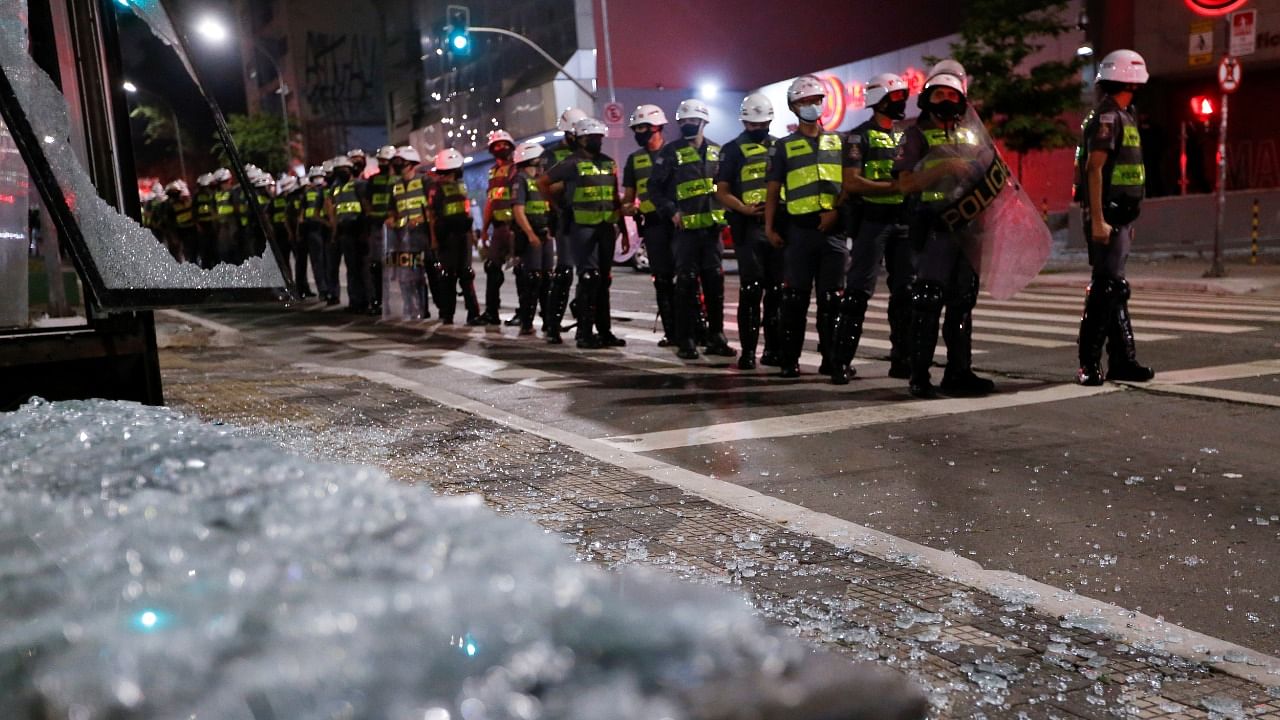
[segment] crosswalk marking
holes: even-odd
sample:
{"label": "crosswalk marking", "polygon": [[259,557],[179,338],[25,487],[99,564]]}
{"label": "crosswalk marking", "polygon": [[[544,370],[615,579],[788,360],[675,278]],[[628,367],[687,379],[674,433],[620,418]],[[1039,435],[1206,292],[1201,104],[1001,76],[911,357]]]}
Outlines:
{"label": "crosswalk marking", "polygon": [[[1131,298],[1128,305],[1133,308],[1167,308],[1181,310],[1219,310],[1244,313],[1255,313],[1274,316],[1280,320],[1280,303],[1221,302],[1204,301],[1198,298],[1190,305],[1185,297],[1181,301],[1173,300],[1160,300],[1148,299],[1144,295]],[[1005,302],[1024,300],[1031,300],[1074,305],[1078,311],[1083,308],[1084,295],[1072,296],[1043,293],[1023,292]],[[1002,302],[989,299],[984,299],[979,302]]]}
{"label": "crosswalk marking", "polygon": [[[1130,312],[1137,318],[1143,318],[1152,315],[1204,319],[1255,322],[1280,322],[1280,314],[1256,312],[1225,312],[1188,309],[1185,305],[1180,308],[1157,306],[1129,301]],[[1028,299],[1020,300],[1016,298],[1011,300],[1001,301],[991,300],[979,303],[979,307],[991,307],[1015,309],[1029,307],[1038,308],[1048,304],[1073,310],[1078,314],[1083,306],[1081,302],[1068,300],[1038,299]]]}

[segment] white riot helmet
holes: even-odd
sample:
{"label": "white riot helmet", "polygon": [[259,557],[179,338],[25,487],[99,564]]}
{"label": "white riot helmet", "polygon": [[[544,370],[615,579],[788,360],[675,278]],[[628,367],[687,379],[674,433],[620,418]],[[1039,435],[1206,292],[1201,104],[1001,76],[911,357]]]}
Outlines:
{"label": "white riot helmet", "polygon": [[434,167],[435,171],[440,172],[454,170],[461,168],[464,163],[463,155],[455,149],[450,148],[441,151],[435,156]]}
{"label": "white riot helmet", "polygon": [[646,124],[656,127],[665,126],[668,121],[663,110],[659,106],[651,104],[646,104],[637,106],[630,117],[629,127],[633,128],[639,125]]}
{"label": "white riot helmet", "polygon": [[317,178],[324,178],[326,171],[321,165],[314,165],[310,167],[308,174],[308,178],[314,179]]}
{"label": "white riot helmet", "polygon": [[569,107],[561,114],[557,124],[557,129],[562,132],[569,133],[573,133],[575,124],[579,121],[588,117],[584,111],[575,107]]}
{"label": "white riot helmet", "polygon": [[364,150],[359,148],[355,148],[347,151],[346,157],[353,160],[357,158],[361,158],[362,159],[366,158],[366,154]]}
{"label": "white riot helmet", "polygon": [[515,143],[514,138],[506,130],[498,129],[490,132],[488,135],[486,146],[490,148],[495,144],[499,142],[506,142],[510,144],[514,147]]}
{"label": "white riot helmet", "polygon": [[768,97],[761,93],[753,93],[743,99],[740,109],[740,119],[744,122],[760,123],[771,122],[774,117],[774,108]]}
{"label": "white riot helmet", "polygon": [[513,159],[515,163],[521,163],[537,159],[544,154],[544,149],[541,144],[530,142],[525,142],[517,146],[514,152]]}
{"label": "white riot helmet", "polygon": [[825,97],[827,93],[825,84],[817,78],[811,75],[804,75],[795,79],[788,88],[787,97],[789,103],[793,103],[801,99],[812,97]]}
{"label": "white riot helmet", "polygon": [[406,145],[394,149],[394,157],[409,163],[417,164],[421,162],[421,157],[418,151],[414,146]]}
{"label": "white riot helmet", "polygon": [[947,59],[939,62],[932,68],[924,84],[924,90],[921,94],[926,95],[929,89],[936,87],[948,87],[956,90],[963,95],[967,95],[967,86],[968,80],[966,71],[961,64],[954,60]]}
{"label": "white riot helmet", "polygon": [[251,179],[252,186],[260,188],[267,188],[275,186],[275,180],[271,175],[265,172],[259,171],[260,172]]}
{"label": "white riot helmet", "polygon": [[297,177],[291,174],[289,174],[282,178],[277,185],[277,194],[287,194],[296,190],[299,185]]}
{"label": "white riot helmet", "polygon": [[379,148],[376,154],[376,160],[390,160],[395,155],[396,149],[394,145],[386,145]]}
{"label": "white riot helmet", "polygon": [[900,91],[909,92],[908,84],[899,76],[892,73],[884,73],[871,78],[865,86],[865,106],[871,108],[877,105],[886,97],[892,93]]}
{"label": "white riot helmet", "polygon": [[350,157],[344,155],[340,155],[332,158],[332,168],[336,169],[344,167],[349,168],[353,168],[353,163]]}
{"label": "white riot helmet", "polygon": [[580,136],[598,135],[602,136],[606,134],[606,124],[596,118],[585,117],[574,123],[573,132],[575,136]]}
{"label": "white riot helmet", "polygon": [[200,187],[208,187],[214,183],[213,173],[205,173],[197,177],[197,185]]}
{"label": "white riot helmet", "polygon": [[232,173],[228,168],[222,167],[217,169],[216,169],[212,175],[214,181],[219,183],[229,181],[232,179]]}
{"label": "white riot helmet", "polygon": [[331,158],[323,161],[321,166],[323,171],[325,175],[332,173],[334,168],[334,160]]}
{"label": "white riot helmet", "polygon": [[703,102],[699,100],[690,98],[683,101],[678,106],[675,114],[675,118],[677,122],[687,119],[699,119],[708,124],[710,120],[710,114],[708,106]]}
{"label": "white riot helmet", "polygon": [[1149,78],[1146,63],[1140,54],[1132,50],[1122,49],[1107,54],[1100,62],[1096,80],[1101,81],[1111,81],[1128,84],[1145,84]]}
{"label": "white riot helmet", "polygon": [[165,192],[176,192],[183,196],[189,195],[189,189],[185,181],[180,178],[169,183],[165,188]]}

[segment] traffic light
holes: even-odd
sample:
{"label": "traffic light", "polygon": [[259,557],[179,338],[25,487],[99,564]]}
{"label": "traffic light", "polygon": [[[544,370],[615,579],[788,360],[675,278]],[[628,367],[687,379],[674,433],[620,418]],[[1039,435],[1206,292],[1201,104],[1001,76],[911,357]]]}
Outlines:
{"label": "traffic light", "polygon": [[1194,117],[1207,127],[1210,119],[1213,115],[1216,109],[1212,97],[1205,95],[1200,95],[1191,98],[1191,107]]}
{"label": "traffic light", "polygon": [[454,55],[464,56],[470,53],[472,43],[469,30],[470,24],[469,8],[465,6],[449,5],[446,10],[445,37],[446,50]]}

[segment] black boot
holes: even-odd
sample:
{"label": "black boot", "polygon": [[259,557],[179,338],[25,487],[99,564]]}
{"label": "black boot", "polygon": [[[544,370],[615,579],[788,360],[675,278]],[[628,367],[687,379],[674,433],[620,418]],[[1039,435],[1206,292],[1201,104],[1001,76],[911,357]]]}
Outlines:
{"label": "black boot", "polygon": [[699,279],[696,273],[682,273],[676,280],[675,301],[674,306],[676,343],[678,347],[677,357],[688,360],[699,359],[697,347],[700,312]]}
{"label": "black boot", "polygon": [[437,306],[442,324],[449,325],[454,324],[457,296],[456,292],[457,286],[457,277],[451,270],[441,268],[435,289]]}
{"label": "black boot", "polygon": [[598,349],[603,347],[599,338],[593,333],[595,316],[597,309],[598,294],[601,281],[598,270],[586,270],[579,275],[577,291],[574,301],[577,312],[576,346],[581,349]]}
{"label": "black boot", "polygon": [[484,324],[501,324],[499,315],[501,300],[500,290],[505,280],[505,276],[501,263],[493,260],[486,260],[483,265],[486,277],[486,293],[485,310],[481,317]]}
{"label": "black boot", "polygon": [[763,294],[763,283],[758,280],[753,280],[743,284],[740,288],[738,300],[737,319],[741,349],[741,354],[738,360],[738,369],[749,370],[756,368],[756,352],[761,322],[761,302]]}
{"label": "black boot", "polygon": [[860,290],[847,290],[841,301],[839,313],[836,319],[833,333],[835,348],[834,367],[830,375],[833,383],[838,385],[847,384],[856,373],[852,365],[859,344],[868,303],[868,297]]}
{"label": "black boot", "polygon": [[[442,312],[442,306],[443,282],[442,278],[443,268],[436,259],[433,253],[429,253],[426,257],[425,265],[426,295],[424,299],[424,317],[427,317],[427,300],[433,300],[438,312]],[[452,283],[450,289],[452,293]]]}
{"label": "black boot", "polygon": [[667,347],[674,344],[676,336],[676,325],[674,317],[674,310],[675,284],[674,277],[670,275],[653,275],[656,302],[663,333],[663,337],[658,342],[658,347]]}
{"label": "black boot", "polygon": [[517,316],[520,320],[520,335],[530,335],[534,334],[533,320],[538,302],[538,295],[542,282],[542,271],[521,271],[525,282],[517,284],[521,291],[519,309]]}
{"label": "black boot", "polygon": [[937,398],[937,392],[931,381],[930,372],[938,338],[939,324],[942,307],[942,289],[939,285],[926,281],[917,281],[913,286],[912,300],[911,345],[911,375],[909,387],[910,393],[917,398],[928,399]]}
{"label": "black boot", "polygon": [[972,353],[972,315],[971,306],[964,303],[947,307],[945,320],[942,330],[947,349],[947,364],[940,386],[941,390],[948,395],[966,397],[986,395],[994,391],[994,384],[991,380],[977,376],[971,369]]}
{"label": "black boot", "polygon": [[891,292],[888,305],[888,318],[890,326],[890,344],[891,342],[889,377],[900,379],[907,379],[911,377],[910,352],[911,299],[909,288]]}
{"label": "black boot", "polygon": [[821,356],[820,374],[831,376],[835,373],[837,364],[835,357],[835,344],[833,340],[834,328],[841,300],[841,294],[838,290],[819,293],[816,320],[818,339],[818,350]]}
{"label": "black boot", "polygon": [[597,296],[596,314],[594,320],[597,331],[597,336],[602,346],[607,347],[625,347],[627,342],[613,334],[611,328],[611,310],[610,295],[613,276],[609,273],[602,277]]}
{"label": "black boot", "polygon": [[1104,381],[1101,365],[1101,356],[1112,311],[1111,306],[1112,299],[1110,280],[1103,279],[1091,282],[1087,289],[1084,309],[1081,320],[1078,339],[1079,368],[1075,377],[1079,384],[1087,386],[1101,386]]}
{"label": "black boot", "polygon": [[530,274],[523,266],[518,264],[513,269],[513,273],[517,291],[518,305],[514,315],[504,323],[505,326],[514,327],[518,326],[523,328],[525,313],[529,312],[531,322],[531,311],[527,310],[528,300],[528,292],[527,287],[530,281]]}
{"label": "black boot", "polygon": [[470,326],[484,325],[485,321],[481,315],[475,287],[475,274],[472,268],[468,267],[459,280],[461,285],[464,304],[467,314],[466,324]]}
{"label": "black boot", "polygon": [[555,271],[549,268],[543,270],[540,274],[540,281],[536,289],[538,305],[538,311],[537,316],[542,320],[544,333],[547,330],[548,318],[550,316],[552,283]]}
{"label": "black boot", "polygon": [[573,269],[568,267],[556,268],[554,278],[549,289],[549,304],[545,320],[544,333],[549,344],[562,344],[562,322],[569,303],[569,294],[573,279]]}
{"label": "black boot", "polygon": [[782,293],[780,301],[779,336],[779,352],[780,376],[784,378],[795,378],[800,376],[799,359],[803,350],[809,301],[808,293],[787,287]]}
{"label": "black boot", "polygon": [[763,305],[763,311],[761,319],[761,330],[764,337],[764,347],[760,360],[760,365],[776,366],[780,364],[779,358],[780,338],[779,334],[782,285],[771,285],[764,288]]}
{"label": "black boot", "polygon": [[1114,300],[1107,335],[1108,366],[1106,380],[1140,382],[1145,382],[1154,378],[1154,370],[1138,363],[1136,359],[1136,345],[1127,304],[1130,294],[1130,288],[1126,279],[1113,280],[1116,296]]}
{"label": "black boot", "polygon": [[702,279],[708,327],[707,341],[704,352],[709,355],[723,357],[734,357],[738,354],[728,343],[724,333],[724,298],[725,292],[723,270],[719,268],[703,273]]}
{"label": "black boot", "polygon": [[709,335],[705,300],[703,294],[703,290],[700,286],[696,295],[697,299],[696,304],[697,321],[695,327],[696,345],[700,347],[706,347]]}

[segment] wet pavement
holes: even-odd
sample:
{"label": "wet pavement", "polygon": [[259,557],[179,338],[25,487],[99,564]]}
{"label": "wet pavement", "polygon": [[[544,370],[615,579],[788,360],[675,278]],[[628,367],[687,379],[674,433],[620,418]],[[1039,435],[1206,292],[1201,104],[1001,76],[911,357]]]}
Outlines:
{"label": "wet pavement", "polygon": [[[695,582],[722,584],[744,591],[761,613],[828,648],[902,669],[929,689],[937,717],[1101,718],[1106,717],[1280,717],[1280,667],[1263,667],[1265,659],[1225,644],[1199,647],[1178,628],[1141,630],[1148,619],[1118,608],[1084,613],[1069,592],[1031,591],[1025,583],[978,590],[965,574],[931,571],[929,558],[866,538],[817,532],[817,526],[783,522],[762,503],[760,512],[744,512],[742,503],[722,502],[723,489],[774,479],[762,458],[747,458],[736,484],[696,493],[681,477],[678,463],[625,459],[613,463],[556,439],[558,429],[533,422],[499,422],[501,410],[477,403],[472,412],[432,401],[432,389],[385,372],[305,369],[315,355],[282,356],[280,350],[249,342],[235,347],[176,349],[161,353],[166,396],[172,406],[247,429],[301,453],[378,466],[397,479],[447,494],[479,493],[498,510],[526,517],[574,545],[581,559],[606,565],[639,564],[655,566]],[[886,493],[908,493],[891,478],[904,472],[894,446],[955,440],[929,427],[912,425],[910,438],[897,427],[845,432],[879,433],[879,437],[837,439],[876,448],[854,467],[815,466],[803,500],[830,492],[864,512]],[[1105,492],[1142,492],[1154,479],[1119,478],[1114,487],[1075,488],[1061,479],[1062,467],[1044,467],[1043,509],[1032,514],[1008,507],[1009,526],[982,529],[994,536],[1070,544],[1073,530],[1064,507],[1077,502],[1106,504]],[[1121,582],[1109,548],[1067,550],[1070,563],[1093,554],[1099,566],[1055,584]],[[913,526],[885,530],[920,542],[936,530],[964,526],[964,508],[951,506],[951,515],[928,512]],[[933,448],[940,464],[974,465],[965,476],[992,475],[991,461]],[[1144,519],[1122,517],[1097,532],[1140,534]],[[834,477],[870,468],[886,481],[832,484]],[[561,354],[546,366],[562,381],[581,377],[582,367],[566,369]],[[324,361],[335,367],[334,354],[358,360],[365,352],[333,346]],[[1027,441],[1016,436],[1017,418],[1001,417],[1012,448]],[[770,498],[786,498],[786,481],[770,484]],[[603,424],[627,410],[615,412],[574,426]],[[1009,456],[992,467],[1021,468],[1021,459]],[[976,503],[984,500],[980,484],[966,488]],[[1184,558],[1169,560],[1172,573],[1188,567]],[[1040,609],[1056,603],[1068,610],[1049,614]],[[558,402],[547,401],[543,412],[555,416]],[[700,447],[700,458],[715,457],[710,447]],[[1137,630],[1113,637],[1126,623]],[[831,437],[817,436],[806,441],[831,443]],[[909,498],[927,508],[927,497]]]}

